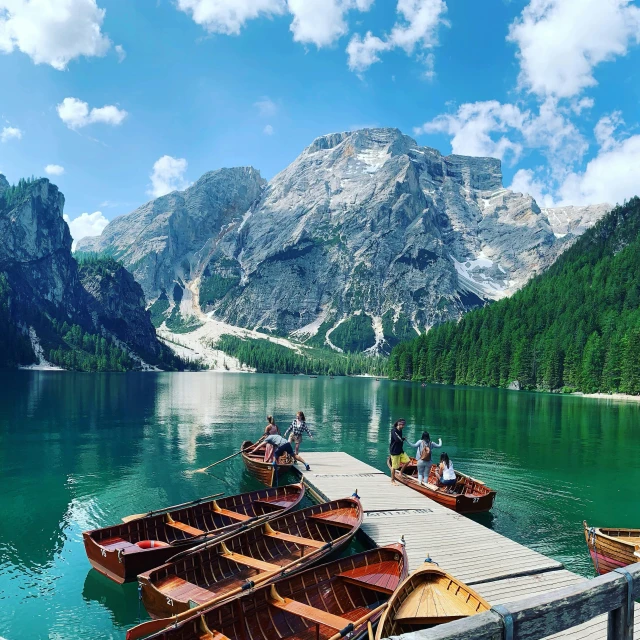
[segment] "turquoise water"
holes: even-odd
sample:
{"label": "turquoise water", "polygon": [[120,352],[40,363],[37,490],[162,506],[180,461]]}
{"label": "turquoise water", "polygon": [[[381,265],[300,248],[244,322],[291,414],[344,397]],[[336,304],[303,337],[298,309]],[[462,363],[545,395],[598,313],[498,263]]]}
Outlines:
{"label": "turquoise water", "polygon": [[81,531],[117,521],[123,516],[217,492],[235,493],[258,488],[237,458],[212,470],[214,474],[184,474],[185,470],[201,467],[232,453],[243,439],[257,437],[269,412],[285,427],[298,409],[304,410],[318,437],[304,442],[306,450],[344,450],[384,470],[390,424],[399,417],[406,417],[408,436],[417,438],[426,425],[434,438],[440,437],[458,469],[482,479],[499,492],[492,515],[477,517],[481,523],[562,562],[572,571],[593,576],[581,529],[582,519],[598,524],[640,527],[640,464],[640,404],[472,388],[434,387],[367,379],[200,373],[168,374],[80,374],[45,372],[0,373],[0,636],[7,639],[124,638],[124,630],[146,615],[139,608],[136,585],[118,586],[91,570],[84,554]]}

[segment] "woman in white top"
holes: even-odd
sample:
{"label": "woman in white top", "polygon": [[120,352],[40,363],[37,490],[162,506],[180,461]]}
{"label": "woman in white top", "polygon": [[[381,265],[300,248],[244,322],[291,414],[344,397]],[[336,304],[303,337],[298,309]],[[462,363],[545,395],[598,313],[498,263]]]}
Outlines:
{"label": "woman in white top", "polygon": [[442,453],[440,459],[439,467],[437,473],[440,484],[446,487],[453,487],[456,483],[456,476],[452,462],[451,462],[447,453]]}

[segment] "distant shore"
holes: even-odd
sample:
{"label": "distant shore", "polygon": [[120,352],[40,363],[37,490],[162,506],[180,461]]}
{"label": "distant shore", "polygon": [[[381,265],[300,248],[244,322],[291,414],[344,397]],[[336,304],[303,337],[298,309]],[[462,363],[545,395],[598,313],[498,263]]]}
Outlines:
{"label": "distant shore", "polygon": [[603,399],[619,401],[623,401],[640,402],[640,396],[636,395],[623,394],[619,393],[610,394],[602,393],[597,393],[587,394],[580,392],[575,392],[570,395],[588,398]]}

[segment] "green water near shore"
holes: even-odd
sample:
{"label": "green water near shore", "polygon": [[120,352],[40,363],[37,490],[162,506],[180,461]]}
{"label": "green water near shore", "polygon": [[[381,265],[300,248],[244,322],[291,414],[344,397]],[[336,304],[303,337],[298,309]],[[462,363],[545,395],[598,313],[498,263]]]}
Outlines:
{"label": "green water near shore", "polygon": [[237,458],[214,469],[215,475],[184,475],[183,470],[200,467],[232,453],[244,437],[256,438],[269,412],[285,427],[300,407],[316,431],[316,438],[303,444],[307,450],[344,450],[384,470],[390,424],[399,417],[406,417],[408,436],[418,438],[424,426],[442,440],[457,469],[487,481],[499,494],[492,515],[477,517],[485,525],[564,563],[567,568],[587,576],[594,575],[580,529],[583,518],[595,524],[640,527],[640,404],[489,389],[436,387],[367,379],[199,373],[169,374],[80,374],[45,372],[0,373],[0,636],[6,640],[124,638],[124,631],[145,614],[138,604],[136,585],[118,586],[91,570],[84,554],[81,531],[117,521],[123,516],[221,491],[234,493],[258,488]]}

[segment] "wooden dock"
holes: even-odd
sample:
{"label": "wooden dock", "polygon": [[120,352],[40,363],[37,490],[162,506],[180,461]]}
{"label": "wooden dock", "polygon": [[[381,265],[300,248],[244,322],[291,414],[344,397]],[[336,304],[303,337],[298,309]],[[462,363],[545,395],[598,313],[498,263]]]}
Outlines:
{"label": "wooden dock", "polygon": [[[400,484],[393,486],[385,473],[345,453],[339,452],[305,452],[304,456],[312,470],[301,472],[308,490],[319,499],[332,500],[351,495],[357,490],[365,513],[362,531],[374,543],[380,546],[396,542],[404,535],[410,570],[415,570],[428,556],[445,570],[470,585],[493,606],[531,597],[588,581],[583,577],[566,570],[562,564],[503,536],[492,530],[446,508]],[[596,640],[607,638],[607,615],[603,614],[590,621],[552,636],[580,640]],[[640,628],[640,607],[635,606],[636,628]],[[417,633],[410,636],[418,639],[423,634]],[[640,639],[640,631],[634,636]]]}

